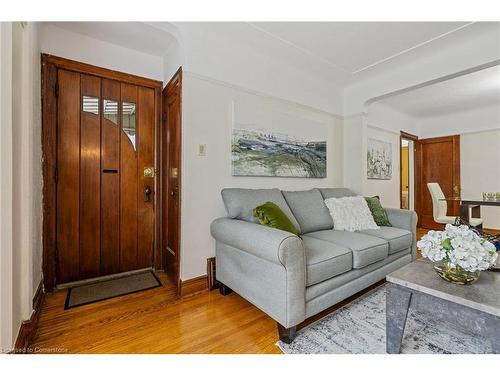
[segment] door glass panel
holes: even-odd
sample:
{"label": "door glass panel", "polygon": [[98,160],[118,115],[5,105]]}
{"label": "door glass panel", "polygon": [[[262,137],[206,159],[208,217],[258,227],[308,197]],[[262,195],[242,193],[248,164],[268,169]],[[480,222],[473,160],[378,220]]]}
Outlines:
{"label": "door glass panel", "polygon": [[129,139],[133,146],[134,150],[136,150],[136,107],[135,103],[127,102],[122,102],[122,126],[123,130],[127,135]]}
{"label": "door glass panel", "polygon": [[92,113],[98,115],[99,113],[99,98],[95,97],[85,96],[83,96],[83,102],[82,107],[84,112]]}
{"label": "door glass panel", "polygon": [[105,99],[103,101],[103,109],[104,117],[115,124],[118,124],[118,102],[113,100]]}

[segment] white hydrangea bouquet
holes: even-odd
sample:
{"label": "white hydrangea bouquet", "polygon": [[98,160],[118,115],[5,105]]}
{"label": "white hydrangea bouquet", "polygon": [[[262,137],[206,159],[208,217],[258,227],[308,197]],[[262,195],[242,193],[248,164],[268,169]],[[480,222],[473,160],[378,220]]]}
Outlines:
{"label": "white hydrangea bouquet", "polygon": [[486,270],[496,263],[497,255],[495,246],[490,242],[482,238],[475,232],[465,225],[458,226],[447,224],[444,231],[430,231],[417,242],[417,246],[421,251],[423,257],[427,258],[435,263],[435,268],[439,275],[445,280],[459,284],[470,284],[478,279],[480,271]]}

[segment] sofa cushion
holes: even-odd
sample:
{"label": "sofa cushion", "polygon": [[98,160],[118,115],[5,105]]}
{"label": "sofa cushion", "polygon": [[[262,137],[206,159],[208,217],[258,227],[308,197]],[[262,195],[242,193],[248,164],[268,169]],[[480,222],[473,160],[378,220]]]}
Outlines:
{"label": "sofa cushion", "polygon": [[329,229],[333,229],[333,222],[320,191],[317,188],[305,191],[283,191],[282,193],[292,212],[300,226],[301,233],[305,233]]}
{"label": "sofa cushion", "polygon": [[346,188],[323,188],[319,189],[322,195],[324,200],[330,198],[340,198],[348,196],[356,196],[357,194]]}
{"label": "sofa cushion", "polygon": [[378,228],[368,207],[366,200],[360,196],[356,196],[352,197],[332,198],[325,199],[325,203],[333,220],[335,230],[344,230],[352,232],[365,229],[378,229]]}
{"label": "sofa cushion", "polygon": [[229,217],[250,222],[258,223],[258,219],[253,216],[253,209],[269,201],[274,203],[281,208],[284,213],[288,216],[296,228],[301,228],[291,211],[279,189],[253,189],[227,188],[222,190],[222,197],[227,213]]}
{"label": "sofa cushion", "polygon": [[392,227],[381,227],[377,230],[371,230],[371,229],[359,231],[361,233],[367,234],[373,236],[386,240],[389,244],[389,254],[393,254],[395,253],[411,247],[412,241],[412,233],[408,230]]}
{"label": "sofa cushion", "polygon": [[352,269],[352,253],[350,249],[340,246],[336,244],[304,235],[302,239],[304,244],[306,257],[306,286],[313,285],[336,276]]}
{"label": "sofa cushion", "polygon": [[375,222],[379,226],[388,226],[388,227],[392,226],[388,218],[386,210],[382,206],[380,200],[378,196],[372,197],[365,197],[367,204]]}
{"label": "sofa cushion", "polygon": [[288,217],[281,209],[281,208],[272,202],[267,202],[255,208],[253,211],[254,216],[258,218],[261,225],[264,225],[273,228],[289,232],[298,235],[299,233],[298,229],[296,228]]}
{"label": "sofa cushion", "polygon": [[352,251],[353,263],[353,268],[357,269],[362,268],[368,265],[376,262],[388,256],[388,242],[381,238],[358,232],[352,232],[333,230],[326,230],[324,231],[313,232],[306,234],[309,236],[336,244],[349,249]]}

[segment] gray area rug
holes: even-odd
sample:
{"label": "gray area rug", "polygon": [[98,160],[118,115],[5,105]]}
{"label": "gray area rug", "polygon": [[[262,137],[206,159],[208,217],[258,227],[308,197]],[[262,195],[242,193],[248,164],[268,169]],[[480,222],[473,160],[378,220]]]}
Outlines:
{"label": "gray area rug", "polygon": [[147,271],[116,278],[70,288],[68,290],[65,306],[65,309],[72,308],[120,296],[150,289],[158,287],[162,285],[152,271]]}
{"label": "gray area rug", "polygon": [[[277,344],[284,353],[289,354],[370,354],[385,353],[385,322],[386,290],[384,285],[364,295],[347,305],[299,331],[295,340],[289,345],[278,340]],[[434,320],[432,316],[414,313],[410,309],[403,338],[401,352],[409,354],[463,354],[492,353],[491,343],[487,340],[473,335],[467,331],[467,327],[457,327],[448,323]]]}

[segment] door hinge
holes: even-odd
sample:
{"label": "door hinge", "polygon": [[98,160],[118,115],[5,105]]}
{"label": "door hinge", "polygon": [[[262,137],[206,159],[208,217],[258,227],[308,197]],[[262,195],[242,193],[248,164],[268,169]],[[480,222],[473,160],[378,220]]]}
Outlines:
{"label": "door hinge", "polygon": [[54,87],[54,93],[55,97],[58,97],[59,95],[59,85],[57,82]]}
{"label": "door hinge", "polygon": [[57,165],[54,169],[54,181],[57,185],[58,181],[58,169]]}

